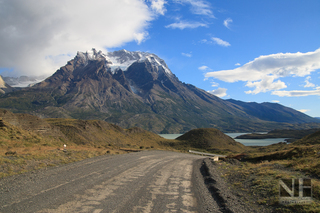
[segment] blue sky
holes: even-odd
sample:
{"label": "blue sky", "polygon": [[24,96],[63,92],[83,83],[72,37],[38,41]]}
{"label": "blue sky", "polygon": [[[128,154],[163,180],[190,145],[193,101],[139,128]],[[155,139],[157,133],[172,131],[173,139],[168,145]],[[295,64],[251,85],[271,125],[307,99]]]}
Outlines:
{"label": "blue sky", "polygon": [[94,48],[109,51],[124,49],[131,51],[147,51],[155,54],[164,59],[173,73],[183,82],[192,84],[225,99],[230,98],[248,102],[276,102],[303,112],[314,117],[320,117],[320,1],[316,0],[301,1],[297,0],[223,0],[206,1],[202,0],[111,0],[107,1],[99,0],[86,1],[78,0],[61,0],[40,2],[35,0],[0,0],[0,75],[29,75],[52,74],[58,67],[62,66],[75,55],[77,51],[85,51]]}

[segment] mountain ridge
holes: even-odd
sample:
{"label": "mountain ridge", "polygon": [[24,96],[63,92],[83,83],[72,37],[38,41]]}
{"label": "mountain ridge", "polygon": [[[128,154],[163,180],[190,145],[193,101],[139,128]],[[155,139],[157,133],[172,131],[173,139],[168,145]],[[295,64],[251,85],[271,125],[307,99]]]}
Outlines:
{"label": "mountain ridge", "polygon": [[[206,127],[217,128],[222,131],[229,132],[268,131],[275,128],[299,128],[297,124],[320,121],[294,110],[277,104],[276,111],[267,104],[258,105],[254,108],[249,104],[239,101],[224,100],[192,85],[183,83],[174,75],[164,61],[154,54],[121,50],[105,54],[100,51],[93,50],[85,53],[78,52],[76,56],[52,75],[43,81],[31,87],[8,93],[1,96],[0,108],[8,109],[14,112],[30,113],[42,117],[59,117],[85,119],[98,119],[113,123],[125,128],[138,127],[158,133],[183,133],[192,129]],[[276,116],[272,116],[271,112],[277,112]]]}
{"label": "mountain ridge", "polygon": [[[291,118],[295,118],[296,119],[295,123],[304,122],[314,122],[314,118],[311,117],[305,114],[291,108],[275,103],[264,102],[259,104],[255,102],[244,102],[237,100],[231,99],[226,100],[233,103],[234,103],[242,107],[243,107],[244,111],[249,114],[259,118],[263,120],[271,121],[284,122],[290,122]],[[271,116],[270,112],[272,112]]]}

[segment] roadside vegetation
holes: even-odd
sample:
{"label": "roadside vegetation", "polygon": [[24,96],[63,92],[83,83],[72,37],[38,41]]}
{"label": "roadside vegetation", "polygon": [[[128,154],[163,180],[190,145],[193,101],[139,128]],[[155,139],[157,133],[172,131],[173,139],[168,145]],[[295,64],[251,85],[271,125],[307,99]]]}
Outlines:
{"label": "roadside vegetation", "polygon": [[[318,132],[307,136],[291,144],[287,144],[281,143],[264,147],[257,147],[253,148],[247,152],[247,156],[241,162],[233,158],[228,158],[215,164],[219,169],[223,176],[238,195],[246,198],[248,205],[253,204],[263,206],[270,212],[320,212],[320,133]],[[313,204],[279,205],[279,180],[284,179],[296,179],[299,178],[308,178],[312,180]]]}

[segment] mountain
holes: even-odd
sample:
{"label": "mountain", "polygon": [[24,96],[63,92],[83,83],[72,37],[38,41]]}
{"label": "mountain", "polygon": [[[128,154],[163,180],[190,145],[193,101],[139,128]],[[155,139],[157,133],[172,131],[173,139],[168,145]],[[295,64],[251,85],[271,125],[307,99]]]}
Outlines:
{"label": "mountain", "polygon": [[[319,121],[301,113],[277,104],[259,108],[259,104],[254,107],[249,107],[245,103],[230,100],[226,101],[192,85],[183,83],[174,75],[163,60],[154,54],[143,52],[133,52],[121,50],[105,54],[94,49],[87,52],[78,52],[74,59],[68,61],[66,65],[57,70],[52,76],[33,86],[1,95],[0,100],[0,108],[9,109],[14,112],[22,112],[45,117],[58,118],[97,119],[116,124],[124,128],[138,127],[158,133],[183,133],[196,128],[213,127],[225,132],[239,132],[268,131],[275,128],[293,128],[299,123],[314,122]],[[276,107],[277,116],[272,116]]]}
{"label": "mountain", "polygon": [[270,121],[283,122],[293,123],[293,121],[297,123],[314,122],[316,122],[314,118],[310,117],[305,114],[291,108],[283,106],[279,104],[275,103],[271,103],[265,102],[260,104],[253,102],[249,102],[249,103],[231,99],[226,100],[228,101],[235,104],[240,107],[240,109],[244,111],[248,114],[252,116],[256,117],[262,120]]}

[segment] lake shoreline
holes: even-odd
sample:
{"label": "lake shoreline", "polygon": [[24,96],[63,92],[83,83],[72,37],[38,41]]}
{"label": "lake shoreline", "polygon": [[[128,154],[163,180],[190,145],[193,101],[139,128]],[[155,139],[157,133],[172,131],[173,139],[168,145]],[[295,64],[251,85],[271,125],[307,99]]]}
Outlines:
{"label": "lake shoreline", "polygon": [[[273,138],[255,139],[237,139],[235,138],[241,135],[243,135],[250,134],[248,133],[223,133],[234,139],[235,141],[240,143],[246,146],[266,146],[279,143],[280,142],[285,142],[287,138]],[[162,137],[166,139],[171,139],[173,140],[182,135],[184,134],[158,134]],[[259,134],[267,134],[267,132],[262,132]]]}
{"label": "lake shoreline", "polygon": [[[291,143],[306,136],[316,132],[320,130],[320,129],[316,128],[312,129],[302,130],[289,130],[283,129],[285,130],[273,130],[269,132],[244,133],[224,133],[232,138],[236,141],[241,143],[246,146],[266,146],[279,143],[282,142],[287,143]],[[165,138],[168,139],[175,139],[184,134],[159,134],[160,136]]]}
{"label": "lake shoreline", "polygon": [[306,136],[314,133],[320,130],[315,128],[316,129],[298,130],[273,130],[265,134],[266,133],[260,134],[262,133],[252,133],[241,135],[238,136],[234,138],[235,140],[242,139],[260,139],[258,140],[264,139],[281,138],[285,138],[285,140],[287,143],[291,143]]}

